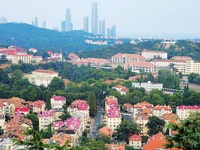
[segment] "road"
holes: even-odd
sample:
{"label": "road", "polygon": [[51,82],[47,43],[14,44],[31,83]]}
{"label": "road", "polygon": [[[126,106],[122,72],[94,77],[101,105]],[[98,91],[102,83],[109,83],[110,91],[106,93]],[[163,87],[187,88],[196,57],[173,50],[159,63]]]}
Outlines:
{"label": "road", "polygon": [[100,124],[101,126],[102,118],[103,118],[102,113],[101,107],[98,107],[97,109],[97,113],[94,119],[93,118],[93,123],[91,125],[90,136],[92,139],[96,139],[98,136],[98,128]]}

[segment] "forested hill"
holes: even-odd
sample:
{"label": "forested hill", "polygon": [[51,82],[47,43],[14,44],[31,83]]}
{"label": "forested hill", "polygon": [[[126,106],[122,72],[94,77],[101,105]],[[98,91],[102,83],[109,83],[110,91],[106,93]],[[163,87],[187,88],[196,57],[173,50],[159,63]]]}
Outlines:
{"label": "forested hill", "polygon": [[60,32],[53,30],[35,27],[31,25],[22,23],[8,23],[6,24],[0,24],[0,46],[8,46],[13,45],[22,47],[26,49],[33,48],[31,47],[36,48],[40,51],[52,50],[56,51],[57,50],[61,50],[71,52],[69,51],[86,50],[92,50],[97,49],[103,47],[96,45],[88,44],[84,41],[87,39],[92,39],[99,38],[91,33],[87,33],[82,31],[80,31]]}
{"label": "forested hill", "polygon": [[137,53],[139,54],[145,49],[153,50],[164,51],[168,53],[168,57],[169,59],[174,56],[189,56],[196,60],[200,61],[200,56],[199,58],[200,52],[200,43],[184,40],[178,40],[175,45],[171,44],[165,44],[160,40],[151,40],[144,42],[140,42],[136,44],[124,43],[126,44],[119,45],[115,45],[99,49],[100,50],[95,50],[91,52],[86,52],[80,51],[75,53],[80,57],[85,57],[83,58],[89,57],[106,58],[110,58],[114,55],[118,53]]}

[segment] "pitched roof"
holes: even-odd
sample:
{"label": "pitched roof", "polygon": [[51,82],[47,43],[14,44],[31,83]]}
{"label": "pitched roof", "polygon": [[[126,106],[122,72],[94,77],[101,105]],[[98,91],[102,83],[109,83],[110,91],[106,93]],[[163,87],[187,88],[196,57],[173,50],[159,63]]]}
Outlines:
{"label": "pitched roof", "polygon": [[142,59],[146,59],[144,57],[138,54],[125,54],[119,53],[111,57],[114,58],[120,58],[124,57],[129,58]]}
{"label": "pitched roof", "polygon": [[59,74],[57,72],[50,70],[38,69],[31,72],[35,72],[40,73],[53,74]]}
{"label": "pitched roof", "polygon": [[169,106],[163,105],[156,105],[154,108],[154,110],[163,110],[161,109],[166,110],[171,110],[173,109]]}
{"label": "pitched roof", "polygon": [[99,134],[103,134],[107,136],[112,137],[113,132],[112,129],[106,126],[103,127],[99,129]]}
{"label": "pitched roof", "polygon": [[149,103],[144,101],[145,102],[138,103],[134,105],[134,108],[140,108],[144,107],[149,108],[153,108],[154,106],[153,105]]}
{"label": "pitched roof", "polygon": [[129,137],[129,141],[142,141],[142,140],[141,136],[137,135],[138,134],[134,134]]}

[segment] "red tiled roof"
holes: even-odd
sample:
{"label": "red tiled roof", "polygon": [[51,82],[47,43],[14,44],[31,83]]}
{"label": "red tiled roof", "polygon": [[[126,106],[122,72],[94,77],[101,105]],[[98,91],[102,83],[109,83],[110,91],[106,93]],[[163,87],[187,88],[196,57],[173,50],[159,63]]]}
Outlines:
{"label": "red tiled roof", "polygon": [[142,141],[142,140],[141,136],[137,135],[138,134],[134,134],[129,137],[129,141]]}
{"label": "red tiled roof", "polygon": [[59,74],[57,72],[50,70],[37,69],[37,70],[32,71],[35,72],[42,73],[53,74]]}
{"label": "red tiled roof", "polygon": [[196,110],[200,110],[200,106],[195,106],[197,105],[193,106],[189,106],[181,105],[182,106],[177,106],[178,109],[185,109]]}
{"label": "red tiled roof", "polygon": [[125,54],[119,53],[111,57],[114,58],[120,58],[124,57],[129,58],[142,59],[146,59],[144,57],[138,54]]}

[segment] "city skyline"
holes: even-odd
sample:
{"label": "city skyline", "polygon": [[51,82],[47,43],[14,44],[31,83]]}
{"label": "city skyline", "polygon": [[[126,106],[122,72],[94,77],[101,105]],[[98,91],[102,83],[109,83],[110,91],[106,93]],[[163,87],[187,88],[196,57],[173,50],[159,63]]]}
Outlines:
{"label": "city skyline", "polygon": [[139,1],[133,0],[127,0],[126,3],[119,0],[112,0],[108,1],[104,0],[98,1],[90,0],[84,1],[78,0],[74,1],[70,0],[66,2],[67,1],[62,0],[58,2],[51,0],[45,0],[41,1],[37,0],[28,0],[30,1],[23,0],[13,1],[8,0],[8,1],[1,1],[0,17],[4,17],[10,22],[22,22],[31,24],[32,18],[38,17],[39,27],[42,27],[42,22],[46,21],[46,27],[51,29],[56,28],[61,28],[61,21],[65,20],[65,11],[67,7],[71,9],[72,21],[74,26],[73,29],[78,30],[83,29],[84,26],[83,19],[85,16],[89,16],[89,26],[91,26],[91,7],[92,3],[98,3],[98,20],[106,20],[106,27],[117,26],[117,35],[122,36],[136,37],[137,36],[165,37],[178,38],[184,37],[185,38],[198,38],[200,34],[200,21],[198,20],[200,12],[198,6],[200,5],[200,1],[196,0],[175,0],[177,1],[169,0],[162,0],[164,1],[156,0],[143,0]]}

